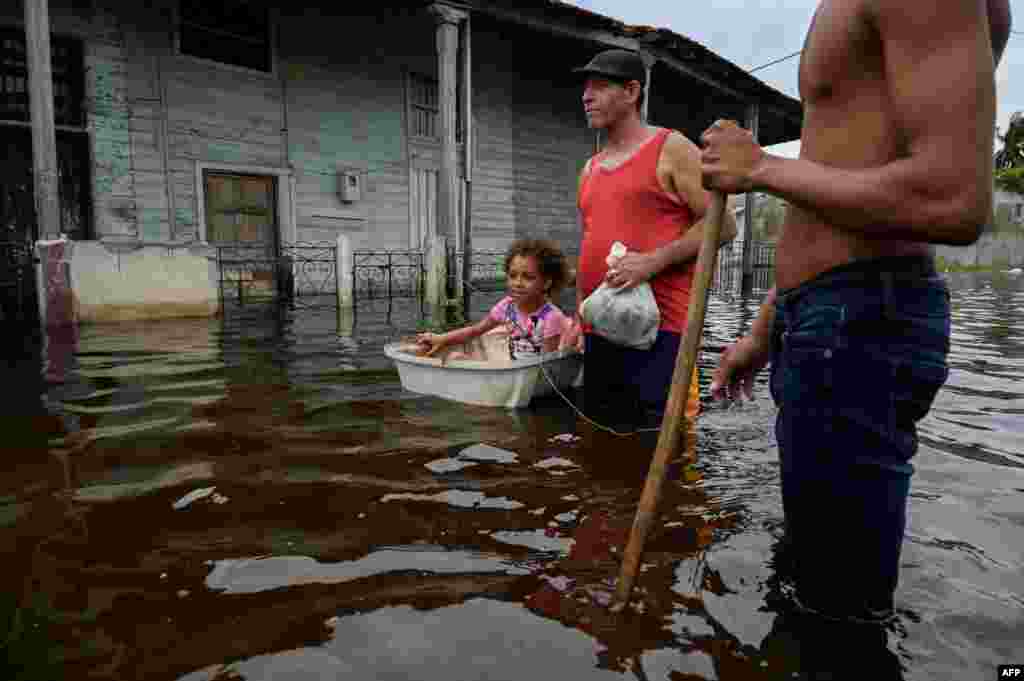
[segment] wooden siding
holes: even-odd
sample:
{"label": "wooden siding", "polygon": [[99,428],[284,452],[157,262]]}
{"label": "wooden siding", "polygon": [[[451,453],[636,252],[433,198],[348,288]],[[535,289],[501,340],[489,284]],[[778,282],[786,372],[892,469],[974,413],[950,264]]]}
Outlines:
{"label": "wooden siding", "polygon": [[502,249],[514,238],[525,236],[541,236],[554,239],[567,248],[578,248],[579,234],[575,195],[579,171],[593,150],[593,134],[586,126],[580,102],[581,91],[572,80],[544,78],[541,74],[519,73],[507,66],[509,43],[502,34],[486,30],[474,32],[474,105],[476,125],[476,162],[474,174],[472,227],[474,246],[483,249]]}
{"label": "wooden siding", "polygon": [[[303,16],[282,18],[281,48],[286,61],[290,161],[296,170],[297,217],[299,240],[333,240],[341,232],[349,235],[355,248],[408,248],[410,211],[409,158],[405,130],[405,73],[408,68],[422,69],[433,62],[434,23],[428,16],[402,11],[383,22],[380,16],[332,17],[329,26]],[[363,180],[362,200],[351,204],[343,203],[337,195],[339,170],[358,172]],[[339,31],[344,31],[345,40],[338,40]],[[387,43],[387,53],[380,48]]]}
{"label": "wooden siding", "polygon": [[[327,17],[283,14],[276,24],[278,50],[274,75],[252,73],[173,54],[172,2],[165,0],[155,7],[101,0],[75,12],[53,5],[53,27],[84,38],[90,135],[95,165],[93,173],[95,234],[155,241],[192,241],[200,236],[195,181],[197,163],[289,168],[294,172],[296,237],[299,241],[333,241],[339,233],[352,236],[354,248],[409,248],[413,167],[437,167],[437,146],[408,140],[406,77],[411,71],[436,78],[435,23],[429,15],[412,9],[381,9],[382,16]],[[515,56],[522,40],[509,43],[506,27],[474,22],[474,150],[473,243],[477,249],[501,249],[519,235],[551,236],[572,249],[579,245],[574,193],[578,171],[593,149],[593,134],[585,128],[576,81],[521,70]],[[351,205],[339,201],[336,178],[341,169],[362,174],[363,199]],[[572,55],[556,57],[570,65]]]}

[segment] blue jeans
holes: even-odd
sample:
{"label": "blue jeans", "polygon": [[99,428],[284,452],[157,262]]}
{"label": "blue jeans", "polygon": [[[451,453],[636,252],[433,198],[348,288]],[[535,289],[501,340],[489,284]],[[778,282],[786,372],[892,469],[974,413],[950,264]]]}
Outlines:
{"label": "blue jeans", "polygon": [[675,332],[659,330],[655,342],[649,350],[643,350],[617,345],[596,334],[588,333],[584,335],[584,351],[585,373],[583,389],[585,412],[592,418],[627,432],[643,428],[656,428],[660,426],[671,386],[681,335]]}
{"label": "blue jeans", "polygon": [[950,339],[949,291],[928,257],[893,257],[862,261],[833,269],[794,289],[780,291],[776,305],[770,381],[771,393],[778,407],[776,434],[780,450],[782,494],[788,547],[798,601],[814,610],[841,616],[879,618],[891,613],[897,583],[912,463],[918,445],[916,423],[929,411],[936,393],[948,377],[947,357]]}

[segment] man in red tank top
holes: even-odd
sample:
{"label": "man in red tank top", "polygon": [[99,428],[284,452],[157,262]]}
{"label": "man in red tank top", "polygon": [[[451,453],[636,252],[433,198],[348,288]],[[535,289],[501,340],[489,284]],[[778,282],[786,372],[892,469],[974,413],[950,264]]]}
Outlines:
{"label": "man in red tank top", "polygon": [[[585,328],[577,313],[567,339],[583,350],[587,368],[584,383],[585,410],[595,418],[605,417],[629,428],[656,427],[661,423],[687,312],[695,262],[701,242],[702,223],[711,195],[702,187],[700,149],[681,133],[647,125],[640,116],[646,71],[640,55],[624,50],[608,50],[597,55],[591,62],[576,71],[585,77],[582,101],[590,127],[605,131],[608,140],[603,150],[588,161],[580,177],[578,200],[582,234],[581,252],[577,270],[577,305],[604,281],[615,287],[631,287],[649,281],[660,310],[661,322],[657,339],[651,350],[640,350],[616,345]],[[625,243],[630,253],[609,270],[605,260],[614,241]],[[735,224],[730,215],[721,229],[723,243],[735,237]],[[689,416],[697,415],[698,394],[695,380],[686,409]]]}

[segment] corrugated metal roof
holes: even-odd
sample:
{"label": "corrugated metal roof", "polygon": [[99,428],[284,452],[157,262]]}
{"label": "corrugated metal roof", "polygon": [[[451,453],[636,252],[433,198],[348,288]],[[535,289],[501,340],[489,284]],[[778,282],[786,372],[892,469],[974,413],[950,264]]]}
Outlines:
{"label": "corrugated metal roof", "polygon": [[552,20],[567,19],[579,28],[603,31],[616,36],[633,40],[641,45],[670,56],[682,64],[745,96],[771,106],[791,120],[794,130],[798,131],[803,112],[800,101],[779,91],[745,70],[697,42],[668,28],[643,25],[633,25],[562,0],[496,0],[486,1],[462,0],[459,4],[486,11],[487,6],[501,8],[508,12],[516,11],[527,13],[533,10]]}

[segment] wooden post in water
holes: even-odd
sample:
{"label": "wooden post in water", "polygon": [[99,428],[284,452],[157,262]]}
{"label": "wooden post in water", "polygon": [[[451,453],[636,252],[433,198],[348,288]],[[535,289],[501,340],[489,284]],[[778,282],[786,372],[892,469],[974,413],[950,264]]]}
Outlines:
{"label": "wooden post in water", "polygon": [[699,350],[711,280],[713,276],[726,204],[726,197],[718,192],[713,192],[696,268],[696,281],[690,304],[684,336],[677,355],[669,397],[655,451],[624,555],[612,610],[618,612],[627,604],[637,573],[646,537],[657,518],[657,509],[669,460],[678,449],[679,442],[684,432],[683,423],[686,404]]}
{"label": "wooden post in water", "polygon": [[429,241],[427,256],[426,287],[426,303],[433,308],[439,309],[447,304],[447,296],[446,287],[448,275],[447,270],[447,240],[442,236],[436,236]]}
{"label": "wooden post in water", "polygon": [[336,239],[335,258],[336,295],[338,308],[352,308],[354,304],[354,297],[353,256],[350,237],[341,233]]}

